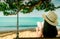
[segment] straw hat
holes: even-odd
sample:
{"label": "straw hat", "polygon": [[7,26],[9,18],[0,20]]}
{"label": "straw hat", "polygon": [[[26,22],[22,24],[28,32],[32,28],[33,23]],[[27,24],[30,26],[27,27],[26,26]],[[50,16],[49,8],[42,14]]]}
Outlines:
{"label": "straw hat", "polygon": [[42,15],[45,20],[50,24],[54,26],[56,26],[58,24],[57,20],[57,16],[53,11],[49,11],[49,13],[45,14]]}

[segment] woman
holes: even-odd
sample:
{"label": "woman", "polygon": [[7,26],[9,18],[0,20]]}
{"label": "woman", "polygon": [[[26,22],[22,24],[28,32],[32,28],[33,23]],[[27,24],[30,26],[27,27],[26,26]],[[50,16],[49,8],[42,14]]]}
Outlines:
{"label": "woman", "polygon": [[[57,16],[54,12],[50,11],[49,13],[45,14],[42,15],[44,19],[44,21],[43,28],[39,29],[41,30],[39,31],[38,32],[39,28],[36,29],[37,33],[39,32],[41,34],[37,34],[41,37],[45,37],[50,38],[56,37],[57,33],[58,35],[57,28],[56,27],[58,23],[57,22]],[[42,26],[42,25],[41,24],[41,26]]]}

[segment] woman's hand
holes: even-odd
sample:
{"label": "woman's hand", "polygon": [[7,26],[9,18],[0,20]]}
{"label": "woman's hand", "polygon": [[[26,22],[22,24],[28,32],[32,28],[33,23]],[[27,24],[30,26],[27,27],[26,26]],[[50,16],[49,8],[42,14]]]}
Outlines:
{"label": "woman's hand", "polygon": [[37,27],[36,29],[37,37],[43,37],[42,30],[41,30]]}

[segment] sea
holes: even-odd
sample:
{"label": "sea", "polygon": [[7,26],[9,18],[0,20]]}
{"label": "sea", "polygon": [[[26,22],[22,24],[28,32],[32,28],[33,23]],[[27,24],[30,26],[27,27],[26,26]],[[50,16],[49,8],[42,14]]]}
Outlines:
{"label": "sea", "polygon": [[[41,17],[19,17],[18,22],[18,24],[19,30],[26,29],[36,28],[37,26],[37,22],[43,22],[45,20]],[[0,17],[0,31],[7,31],[16,30],[17,28],[17,17]],[[57,28],[60,29],[60,18],[58,18],[58,23]]]}

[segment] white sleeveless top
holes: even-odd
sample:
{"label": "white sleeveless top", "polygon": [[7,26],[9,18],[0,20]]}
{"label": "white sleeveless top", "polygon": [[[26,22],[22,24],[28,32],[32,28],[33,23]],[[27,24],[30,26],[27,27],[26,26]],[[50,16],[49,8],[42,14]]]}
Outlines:
{"label": "white sleeveless top", "polygon": [[43,27],[44,22],[37,22],[37,26],[39,29],[40,31]]}

